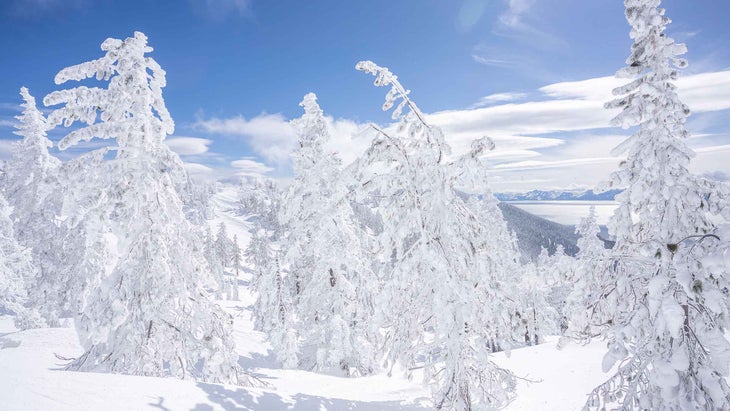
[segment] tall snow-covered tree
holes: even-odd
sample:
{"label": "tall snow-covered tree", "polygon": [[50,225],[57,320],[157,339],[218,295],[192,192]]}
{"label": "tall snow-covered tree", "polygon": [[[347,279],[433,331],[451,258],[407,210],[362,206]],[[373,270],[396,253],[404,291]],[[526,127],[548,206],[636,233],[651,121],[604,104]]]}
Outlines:
{"label": "tall snow-covered tree", "polygon": [[155,60],[144,55],[152,51],[143,32],[135,32],[134,36],[123,40],[109,38],[102,43],[103,58],[62,69],[55,77],[57,84],[94,77],[109,82],[107,88],[81,86],[51,93],[43,100],[46,105],[64,104],[49,115],[49,123],[70,125],[78,120],[86,125],[67,134],[58,145],[62,150],[93,138],[116,140],[116,157],[86,171],[87,187],[74,189],[81,193],[73,200],[89,210],[79,220],[92,216],[98,218],[94,237],[112,236],[116,240],[106,243],[110,252],[109,273],[101,279],[76,321],[77,332],[85,353],[70,365],[71,369],[98,370],[143,375],[194,378],[215,382],[241,383],[231,332],[232,318],[213,303],[203,287],[213,281],[206,269],[201,242],[184,214],[174,179],[180,160],[162,141],[174,130],[174,124],[164,104],[162,89],[166,84],[165,73]]}
{"label": "tall snow-covered tree", "polygon": [[31,261],[29,253],[20,246],[16,240],[10,215],[10,208],[3,195],[0,193],[0,311],[15,314],[15,326],[21,329],[35,328],[40,327],[43,323],[36,310],[28,305],[28,285],[26,281],[33,278],[36,270]]}
{"label": "tall snow-covered tree", "polygon": [[37,109],[35,99],[24,86],[19,91],[24,101],[22,115],[16,117],[20,122],[15,133],[23,138],[13,145],[12,156],[6,165],[3,180],[3,190],[13,211],[11,215],[14,230],[20,244],[30,249],[33,264],[37,269],[37,277],[25,279],[31,295],[30,302],[37,307],[50,325],[57,325],[57,317],[70,305],[65,293],[53,287],[57,282],[64,260],[60,253],[63,247],[63,231],[60,226],[59,216],[61,211],[62,198],[58,174],[61,162],[47,151],[52,145],[46,134],[48,125],[42,113]]}
{"label": "tall snow-covered tree", "polygon": [[296,291],[293,301],[293,309],[296,320],[295,327],[298,337],[300,366],[350,375],[371,373],[375,363],[375,351],[368,335],[372,314],[372,288],[376,282],[370,269],[370,259],[364,255],[361,240],[365,233],[360,230],[346,196],[348,192],[341,175],[341,163],[337,155],[324,151],[324,145],[330,137],[325,119],[313,93],[308,93],[300,104],[304,109],[304,116],[292,122],[298,134],[299,145],[293,154],[296,179],[286,196],[282,212],[282,221],[289,231],[282,243],[282,254]]}
{"label": "tall snow-covered tree", "polygon": [[[489,222],[480,220],[454,189],[459,175],[465,171],[447,160],[450,150],[440,129],[429,124],[422,113],[409,97],[409,93],[389,70],[367,60],[357,64],[356,69],[375,75],[375,86],[390,86],[383,109],[387,111],[396,105],[392,118],[400,122],[393,132],[373,125],[377,135],[365,155],[356,166],[355,175],[359,185],[359,196],[380,196],[379,208],[384,225],[380,240],[381,277],[383,286],[376,304],[379,308],[378,323],[385,335],[383,347],[391,363],[398,362],[407,370],[422,366],[425,379],[433,388],[433,401],[436,409],[467,410],[501,406],[510,399],[514,383],[513,375],[492,362],[488,355],[496,340],[501,347],[509,347],[513,340],[512,314],[515,307],[510,303],[503,279],[514,267],[518,256],[494,259],[492,255],[509,255],[505,248],[513,242],[508,238],[486,240],[491,233]],[[475,141],[467,158],[476,159],[491,146],[490,140]],[[479,165],[478,161],[463,163]]]}
{"label": "tall snow-covered tree", "polygon": [[233,253],[231,261],[232,277],[230,280],[230,294],[229,299],[236,301],[240,300],[239,299],[239,290],[238,281],[240,273],[240,269],[242,268],[242,251],[239,245],[237,235],[234,235],[232,249]]}
{"label": "tall snow-covered tree", "polygon": [[208,266],[210,272],[214,281],[212,292],[214,293],[216,299],[222,299],[223,285],[225,275],[225,268],[224,264],[225,260],[225,256],[222,256],[218,249],[217,237],[211,232],[210,227],[206,227],[204,253]]}
{"label": "tall snow-covered tree", "polygon": [[[273,348],[277,358],[286,368],[295,368],[298,364],[298,355],[297,333],[294,327],[294,318],[292,304],[292,290],[285,283],[278,255],[272,253],[272,258],[263,271],[253,282],[258,295],[254,307],[254,312],[256,323],[256,328],[266,333]],[[260,249],[269,252],[267,248]]]}
{"label": "tall snow-covered tree", "polygon": [[222,263],[224,267],[229,267],[232,258],[233,252],[233,245],[232,241],[229,237],[227,231],[227,227],[222,221],[219,225],[215,240],[215,245],[216,251],[219,255]]}
{"label": "tall snow-covered tree", "polygon": [[631,27],[630,37],[634,40],[626,67],[618,71],[617,76],[632,79],[628,84],[613,91],[617,99],[607,104],[607,108],[621,108],[612,124],[627,127],[636,126],[634,134],[614,150],[617,154],[628,150],[627,158],[610,177],[610,187],[627,187],[616,199],[620,205],[609,223],[609,229],[616,239],[601,296],[603,312],[608,314],[606,333],[609,339],[609,349],[604,358],[603,369],[607,371],[618,362],[616,373],[592,392],[585,407],[602,408],[617,403],[623,409],[730,409],[730,390],[726,381],[729,373],[730,345],[725,337],[729,319],[727,291],[730,287],[726,270],[713,270],[705,264],[707,247],[719,237],[714,232],[713,214],[730,215],[725,190],[705,190],[712,185],[687,171],[693,153],[683,141],[689,135],[684,125],[690,109],[680,101],[673,82],[687,62],[679,57],[687,51],[685,45],[676,43],[664,33],[669,21],[660,5],[660,0],[625,0],[626,17]]}
{"label": "tall snow-covered tree", "polygon": [[599,321],[600,312],[596,311],[596,304],[599,300],[602,284],[602,273],[606,271],[608,260],[608,253],[603,242],[598,236],[600,228],[597,222],[595,207],[591,205],[588,216],[582,218],[575,231],[579,236],[577,241],[578,251],[571,276],[568,280],[571,285],[566,301],[566,306],[565,310],[568,323],[567,335],[580,340],[589,338],[599,331],[600,327],[597,329],[590,324],[594,322],[604,323],[606,321]]}

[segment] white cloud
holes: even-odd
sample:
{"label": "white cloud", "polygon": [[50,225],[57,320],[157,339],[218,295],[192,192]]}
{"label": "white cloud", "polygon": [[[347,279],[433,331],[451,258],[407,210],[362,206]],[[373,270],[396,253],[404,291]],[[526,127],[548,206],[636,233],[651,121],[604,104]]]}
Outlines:
{"label": "white cloud", "polygon": [[[194,128],[210,133],[215,134],[243,137],[254,153],[261,157],[266,163],[281,170],[287,170],[290,164],[290,155],[296,146],[296,133],[289,121],[280,114],[262,114],[249,120],[241,116],[225,119],[214,118],[206,120],[201,120],[194,124]],[[335,119],[330,116],[324,116],[329,128],[331,138],[325,147],[328,151],[337,152],[345,164],[350,163],[366,149],[370,143],[370,137],[358,133],[362,125],[348,119]]]}
{"label": "white cloud", "polygon": [[[611,90],[627,82],[610,76],[585,80],[552,84],[539,89],[543,101],[530,101],[515,103],[510,99],[527,98],[523,93],[500,93],[485,97],[485,101],[494,101],[496,105],[472,109],[442,111],[426,115],[429,122],[442,128],[455,156],[466,153],[474,139],[489,135],[495,140],[496,149],[486,157],[487,164],[491,164],[493,184],[496,191],[512,191],[539,188],[591,187],[606,179],[611,171],[616,169],[620,159],[609,155],[610,150],[626,138],[628,134],[606,134],[610,130],[609,121],[616,112],[604,109],[603,104],[612,98]],[[287,119],[280,114],[263,114],[251,119],[241,117],[201,120],[195,126],[209,133],[243,137],[253,151],[268,167],[275,168],[285,175],[290,169],[290,153],[295,146],[296,136]],[[677,82],[680,98],[698,113],[730,109],[730,71],[685,76]],[[363,125],[350,120],[327,118],[332,138],[327,145],[328,150],[338,152],[345,164],[351,162],[367,148],[374,133],[362,133]],[[710,139],[696,138],[687,141],[699,152],[694,167],[701,172],[730,171],[726,147],[720,144],[722,136]],[[721,121],[724,117],[720,115],[713,122]]]}
{"label": "white cloud", "polygon": [[519,28],[524,24],[523,21],[524,17],[529,11],[534,4],[536,0],[508,0],[508,9],[498,17],[500,23],[507,27],[514,28]]}
{"label": "white cloud", "polygon": [[507,92],[505,93],[497,93],[482,97],[477,102],[473,104],[470,108],[478,108],[494,104],[499,103],[509,102],[522,99],[528,95],[526,93],[512,92]]}
{"label": "white cloud", "polygon": [[[676,82],[680,99],[689,106],[692,111],[696,113],[722,110],[730,108],[730,70],[724,71],[704,73],[680,77]],[[625,79],[618,79],[612,76],[608,76],[586,80],[558,83],[546,86],[539,89],[543,94],[556,99],[574,99],[586,101],[592,101],[602,104],[614,98],[612,90],[629,82]]]}
{"label": "white cloud", "polygon": [[506,0],[507,7],[498,17],[496,27],[494,31],[497,35],[519,41],[529,46],[540,49],[563,49],[568,46],[566,41],[553,34],[538,28],[533,23],[540,23],[539,18],[535,18],[537,14],[533,10],[537,0]]}
{"label": "white cloud", "polygon": [[20,112],[22,111],[22,107],[18,103],[14,103],[0,102],[0,110],[7,110]]}
{"label": "white cloud", "polygon": [[250,158],[242,158],[244,159],[235,160],[231,162],[231,166],[235,168],[235,174],[241,176],[262,176],[274,170],[274,169],[260,162],[254,160]]}
{"label": "white cloud", "polygon": [[197,155],[206,153],[209,149],[209,146],[212,142],[212,140],[194,137],[173,136],[166,139],[165,142],[171,150],[180,155]]}
{"label": "white cloud", "polygon": [[193,126],[208,133],[244,137],[252,150],[266,161],[277,166],[288,164],[290,154],[295,145],[296,138],[295,133],[288,121],[280,114],[268,114],[264,113],[249,120],[242,116],[225,119],[213,118],[196,122]]}
{"label": "white cloud", "polygon": [[352,163],[356,158],[362,155],[369,146],[373,137],[371,133],[366,133],[362,131],[366,125],[360,124],[350,120],[344,119],[334,119],[330,116],[326,116],[326,120],[330,130],[331,138],[325,146],[325,150],[336,152],[342,160],[344,164]]}
{"label": "white cloud", "polygon": [[5,127],[14,128],[18,123],[17,121],[2,119],[0,119],[0,127]]}

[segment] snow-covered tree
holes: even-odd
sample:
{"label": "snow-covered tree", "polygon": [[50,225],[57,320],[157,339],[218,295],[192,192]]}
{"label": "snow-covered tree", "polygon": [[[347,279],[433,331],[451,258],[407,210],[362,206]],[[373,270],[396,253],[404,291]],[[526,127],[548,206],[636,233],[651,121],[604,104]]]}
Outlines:
{"label": "snow-covered tree", "polygon": [[580,340],[593,336],[598,331],[591,326],[592,322],[605,323],[598,318],[601,313],[594,310],[595,305],[599,300],[603,280],[602,275],[607,269],[608,253],[603,242],[598,236],[600,228],[597,222],[595,207],[591,205],[588,216],[582,218],[575,231],[579,236],[577,241],[578,251],[571,275],[568,279],[570,284],[570,291],[567,297],[565,310],[568,321],[567,335]]}
{"label": "snow-covered tree", "polygon": [[73,200],[88,211],[76,221],[96,217],[96,233],[86,232],[94,237],[114,237],[107,245],[111,255],[107,260],[109,273],[101,279],[76,321],[77,332],[85,353],[70,365],[71,369],[107,371],[143,375],[194,378],[215,382],[241,383],[231,332],[232,317],[212,302],[203,287],[212,281],[204,260],[202,246],[196,231],[185,217],[174,179],[180,160],[162,141],[174,130],[174,124],[164,104],[162,89],[165,85],[165,73],[153,59],[144,55],[152,51],[143,32],[135,32],[134,36],[124,40],[108,39],[102,43],[103,58],[62,69],[55,77],[56,84],[93,77],[109,82],[107,88],[81,86],[51,93],[43,100],[46,105],[64,104],[49,115],[49,123],[70,125],[78,120],[86,125],[67,134],[59,143],[59,148],[64,149],[95,137],[116,140],[116,157],[87,170],[86,185]]}
{"label": "snow-covered tree", "polygon": [[260,228],[264,229],[273,233],[278,229],[280,204],[281,193],[275,182],[272,179],[252,178],[242,180],[239,190],[239,213],[245,215],[247,219],[251,220]]}
{"label": "snow-covered tree", "polygon": [[233,253],[233,242],[229,237],[227,231],[227,227],[222,221],[219,225],[215,240],[215,249],[219,256],[224,267],[229,267],[232,259]]}
{"label": "snow-covered tree", "polygon": [[218,248],[217,237],[212,232],[208,226],[206,229],[204,255],[208,264],[208,267],[215,283],[212,291],[215,293],[216,299],[222,299],[223,286],[225,275],[225,256],[222,256]]}
{"label": "snow-covered tree", "polygon": [[273,348],[277,358],[286,368],[295,368],[298,364],[298,355],[297,334],[293,324],[292,299],[292,290],[285,284],[279,258],[276,254],[266,266],[264,271],[254,280],[254,286],[258,296],[254,306],[254,314],[256,318],[256,328],[266,333]]}
{"label": "snow-covered tree", "polygon": [[240,300],[239,293],[238,280],[239,278],[240,270],[242,267],[242,251],[239,245],[237,235],[234,235],[232,249],[233,253],[231,261],[232,267],[232,277],[230,281],[230,294],[229,299],[236,301]]}
{"label": "snow-covered tree", "polygon": [[366,234],[360,230],[346,196],[348,192],[341,175],[340,161],[337,156],[324,150],[329,134],[323,113],[313,93],[308,93],[300,104],[304,109],[304,116],[292,122],[298,134],[299,145],[293,154],[296,179],[285,197],[281,221],[289,232],[280,245],[285,266],[289,268],[288,276],[294,283],[296,294],[293,300],[293,309],[296,320],[295,325],[299,343],[299,364],[303,367],[349,375],[371,373],[375,365],[375,351],[368,336],[372,307],[372,288],[376,283],[370,265],[370,258],[363,254],[362,239]]}
{"label": "snow-covered tree", "polygon": [[[390,71],[369,61],[357,63],[356,69],[375,75],[375,86],[390,86],[383,109],[387,111],[398,103],[391,117],[400,122],[393,132],[373,125],[377,135],[363,158],[356,163],[355,175],[359,185],[359,196],[377,196],[384,226],[380,239],[380,253],[382,288],[377,298],[378,323],[384,334],[384,351],[391,363],[398,362],[407,370],[422,366],[426,382],[433,386],[433,402],[437,409],[467,410],[501,406],[511,398],[514,382],[512,374],[494,364],[488,355],[494,345],[508,348],[514,340],[512,318],[515,306],[509,300],[504,279],[513,270],[517,255],[505,258],[513,238],[489,239],[492,221],[482,221],[461,198],[455,187],[463,168],[447,161],[450,150],[440,129],[429,124],[397,79]],[[477,160],[492,145],[489,139],[476,140],[463,164],[481,166]]]}
{"label": "snow-covered tree", "polygon": [[618,99],[606,104],[610,108],[621,108],[612,124],[626,127],[637,126],[635,133],[616,149],[615,154],[628,150],[627,158],[610,177],[610,187],[626,187],[624,192],[616,196],[619,206],[609,223],[609,231],[617,238],[606,273],[599,308],[608,317],[606,332],[609,339],[609,350],[603,361],[604,370],[608,371],[618,362],[615,374],[592,392],[585,407],[602,408],[617,403],[623,409],[730,409],[730,390],[726,381],[729,373],[730,345],[725,337],[729,319],[727,291],[730,287],[726,269],[716,269],[705,265],[706,253],[720,236],[714,233],[713,213],[729,217],[726,191],[705,191],[711,185],[687,170],[693,154],[683,140],[689,135],[684,124],[690,109],[679,100],[673,82],[687,62],[679,57],[687,48],[665,35],[665,29],[670,20],[665,16],[659,0],[625,0],[626,17],[632,28],[630,35],[634,42],[626,67],[618,71],[617,76],[632,79],[630,83],[613,91]]}
{"label": "snow-covered tree", "polygon": [[10,208],[3,195],[0,194],[0,312],[15,314],[15,326],[21,329],[35,328],[44,325],[34,308],[28,306],[28,287],[26,281],[33,278],[36,270],[31,261],[29,253],[20,246],[16,240],[10,215]]}
{"label": "snow-covered tree", "polygon": [[6,165],[3,180],[3,190],[13,211],[10,217],[19,243],[30,250],[33,264],[37,269],[37,277],[25,278],[28,288],[32,295],[30,302],[39,309],[50,325],[56,325],[59,313],[68,303],[63,292],[52,287],[56,282],[63,260],[60,254],[63,245],[61,241],[64,236],[60,224],[59,215],[61,210],[62,200],[58,172],[61,162],[49,153],[48,148],[53,145],[46,135],[48,125],[44,116],[37,108],[35,100],[24,86],[19,91],[23,99],[23,114],[16,117],[20,122],[16,134],[23,138],[13,145],[12,156]]}
{"label": "snow-covered tree", "polygon": [[523,331],[525,345],[536,345],[542,343],[546,335],[553,335],[562,331],[565,322],[564,317],[565,298],[567,294],[566,278],[570,271],[572,258],[565,255],[562,246],[558,243],[554,255],[549,255],[548,250],[544,247],[534,263],[528,265],[517,280],[518,281],[515,299],[519,302],[516,317],[517,324]]}

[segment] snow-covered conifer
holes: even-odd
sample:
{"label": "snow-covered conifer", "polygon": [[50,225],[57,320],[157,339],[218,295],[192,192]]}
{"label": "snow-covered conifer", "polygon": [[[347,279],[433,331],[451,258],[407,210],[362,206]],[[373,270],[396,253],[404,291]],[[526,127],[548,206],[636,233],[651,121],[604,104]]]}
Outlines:
{"label": "snow-covered conifer", "polygon": [[729,374],[730,344],[724,335],[730,320],[727,294],[728,284],[727,270],[711,270],[703,264],[709,244],[717,240],[712,214],[720,212],[728,216],[727,202],[719,203],[723,195],[703,190],[708,184],[688,171],[689,163],[694,154],[683,141],[689,135],[684,124],[690,109],[679,100],[674,82],[687,61],[678,57],[686,52],[685,45],[676,43],[663,33],[669,21],[660,5],[660,0],[625,0],[626,17],[632,28],[630,35],[634,42],[626,67],[618,71],[617,76],[632,79],[630,83],[613,91],[617,99],[607,104],[608,108],[621,108],[612,124],[626,127],[637,126],[635,133],[615,149],[616,154],[628,151],[627,158],[610,177],[610,187],[626,187],[625,191],[616,197],[619,207],[609,223],[609,229],[616,239],[602,292],[599,310],[608,313],[606,333],[609,339],[609,350],[603,361],[604,370],[608,371],[618,362],[617,372],[591,393],[586,407],[603,408],[616,402],[624,409],[730,409],[730,390],[726,381]]}
{"label": "snow-covered conifer", "polygon": [[22,140],[14,144],[11,158],[6,165],[3,181],[3,190],[13,211],[11,215],[14,230],[20,244],[30,250],[33,264],[38,271],[27,271],[26,274],[34,273],[38,276],[25,279],[31,295],[29,302],[36,306],[50,325],[56,325],[58,315],[68,303],[64,293],[51,286],[57,282],[57,278],[64,262],[61,255],[63,231],[60,227],[59,217],[62,201],[58,172],[61,162],[47,151],[53,144],[46,136],[46,132],[49,127],[43,114],[37,109],[35,99],[23,86],[19,91],[23,99],[23,114],[17,117],[20,123],[15,134],[21,136]]}
{"label": "snow-covered conifer", "polygon": [[591,322],[606,322],[598,320],[601,313],[593,310],[599,298],[603,280],[602,275],[606,270],[608,261],[608,253],[603,242],[598,236],[600,229],[597,222],[595,207],[591,205],[588,216],[582,218],[575,231],[579,236],[577,243],[579,250],[576,257],[572,274],[569,279],[570,291],[567,297],[565,310],[568,322],[568,335],[579,340],[592,337],[598,330],[591,326]]}
{"label": "snow-covered conifer", "polygon": [[233,251],[233,244],[231,240],[228,235],[227,230],[225,223],[221,222],[219,225],[215,240],[215,247],[218,254],[224,267],[229,267],[232,259]]}
{"label": "snow-covered conifer", "polygon": [[299,365],[311,369],[337,372],[347,375],[371,373],[375,365],[375,351],[368,335],[372,315],[371,290],[375,282],[370,266],[370,259],[363,255],[362,238],[365,234],[360,229],[346,196],[348,192],[341,176],[340,160],[335,154],[325,152],[324,145],[330,137],[323,113],[313,93],[308,93],[300,104],[304,109],[304,116],[292,122],[298,134],[299,145],[293,154],[296,179],[286,195],[281,219],[288,232],[281,244],[282,255],[289,270],[288,279],[293,280],[296,295],[292,302],[299,345]]}
{"label": "snow-covered conifer", "polygon": [[0,194],[0,311],[15,314],[15,326],[21,329],[35,328],[44,325],[34,308],[28,306],[28,288],[25,280],[34,278],[35,268],[31,261],[29,253],[21,248],[15,238],[12,223],[9,216],[10,208],[3,195]]}
{"label": "snow-covered conifer", "polygon": [[209,227],[206,227],[204,254],[211,274],[214,281],[212,293],[214,292],[216,299],[222,299],[223,285],[225,274],[225,270],[224,263],[225,259],[218,250],[217,237],[212,232]]}
{"label": "snow-covered conifer", "polygon": [[[462,410],[500,406],[510,399],[514,383],[512,374],[491,362],[488,355],[494,345],[508,348],[514,339],[511,318],[514,307],[509,302],[502,278],[517,260],[517,255],[503,259],[507,249],[513,242],[508,238],[485,240],[490,234],[489,221],[480,221],[455,190],[459,168],[446,160],[450,150],[440,129],[429,124],[397,79],[390,71],[369,61],[357,63],[356,69],[375,75],[375,86],[390,86],[383,109],[387,111],[398,103],[391,117],[400,122],[393,133],[372,125],[378,134],[363,158],[356,164],[355,175],[359,185],[359,196],[380,196],[379,207],[384,225],[380,240],[382,290],[377,301],[379,325],[385,334],[384,349],[391,363],[397,361],[406,369],[423,366],[425,379],[433,387],[433,401],[437,409]],[[475,142],[467,158],[476,159],[491,145],[484,139]],[[501,258],[492,258],[492,251]]]}
{"label": "snow-covered conifer", "polygon": [[237,235],[234,235],[232,247],[232,252],[233,252],[231,261],[232,269],[230,283],[230,293],[229,300],[239,301],[239,289],[238,282],[240,271],[242,267],[242,251],[239,245]]}
{"label": "snow-covered conifer", "polygon": [[135,32],[134,36],[124,40],[108,39],[102,43],[103,58],[62,69],[55,78],[56,84],[93,77],[109,82],[107,88],[81,86],[51,93],[43,100],[46,105],[64,104],[49,115],[50,124],[82,122],[86,125],[70,132],[58,144],[64,149],[95,137],[116,140],[116,157],[88,170],[85,198],[95,198],[93,203],[81,204],[89,209],[87,214],[97,216],[97,236],[113,236],[108,274],[93,291],[75,324],[85,353],[69,366],[81,370],[101,370],[142,375],[194,378],[216,382],[241,382],[231,331],[232,318],[211,301],[203,287],[211,282],[197,232],[185,217],[174,179],[180,160],[162,142],[175,126],[162,99],[162,89],[165,85],[165,73],[153,59],[144,55],[152,51],[143,32]]}
{"label": "snow-covered conifer", "polygon": [[295,368],[298,364],[298,353],[297,334],[294,328],[292,308],[292,290],[285,285],[278,256],[273,256],[269,263],[265,266],[265,270],[257,278],[254,283],[258,296],[254,306],[254,314],[256,318],[256,328],[261,330],[267,334],[278,360],[287,368]]}

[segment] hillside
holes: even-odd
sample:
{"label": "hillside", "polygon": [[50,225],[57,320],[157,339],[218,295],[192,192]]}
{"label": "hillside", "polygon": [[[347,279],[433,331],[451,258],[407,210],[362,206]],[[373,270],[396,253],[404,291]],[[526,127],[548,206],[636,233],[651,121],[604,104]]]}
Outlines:
{"label": "hillside", "polygon": [[[12,325],[12,317],[0,315],[0,387],[14,387],[3,391],[2,410],[160,410],[303,410],[307,411],[332,410],[370,411],[383,410],[430,410],[430,393],[418,380],[408,381],[395,372],[392,378],[381,372],[372,376],[357,378],[342,378],[300,370],[284,370],[275,360],[264,334],[253,329],[251,305],[255,297],[249,289],[250,273],[244,273],[239,280],[241,301],[222,301],[218,302],[234,317],[234,332],[240,365],[263,383],[261,387],[240,387],[172,379],[63,371],[64,361],[56,356],[69,358],[80,355],[82,351],[73,328],[38,329],[18,332]],[[518,382],[517,399],[506,410],[556,410],[579,409],[584,402],[586,393],[605,378],[600,369],[600,361],[605,350],[604,343],[597,341],[586,346],[570,345],[559,352],[555,347],[556,338],[549,338],[546,344],[511,351],[511,355],[494,354],[495,361],[525,379]],[[216,195],[216,217],[210,224],[226,222],[230,233],[247,242],[246,222],[233,216],[235,192],[229,189]],[[506,206],[507,214],[513,216],[520,215],[514,207]],[[527,224],[530,216],[521,215],[516,221]],[[557,229],[549,223],[546,228]]]}
{"label": "hillside", "polygon": [[546,247],[550,255],[554,253],[558,244],[563,246],[566,254],[573,256],[579,251],[576,245],[578,237],[573,226],[562,225],[532,214],[517,207],[500,201],[499,206],[509,227],[517,236],[519,248],[525,260],[533,261],[540,253],[542,247]]}

